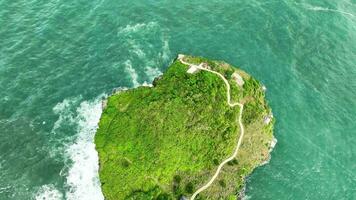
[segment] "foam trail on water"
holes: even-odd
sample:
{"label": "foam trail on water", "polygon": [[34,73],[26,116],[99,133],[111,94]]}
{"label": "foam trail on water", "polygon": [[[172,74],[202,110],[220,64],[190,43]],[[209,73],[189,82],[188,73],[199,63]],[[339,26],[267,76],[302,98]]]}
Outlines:
{"label": "foam trail on water", "polygon": [[56,134],[57,129],[59,129],[63,124],[64,123],[75,123],[75,121],[73,118],[73,114],[70,109],[74,102],[79,101],[79,98],[74,98],[72,99],[64,99],[63,102],[57,104],[53,109],[53,111],[54,113],[59,115],[59,117],[57,121],[55,123],[53,128],[51,132],[54,134]]}
{"label": "foam trail on water", "polygon": [[126,70],[129,74],[132,79],[133,87],[138,87],[140,85],[138,81],[138,75],[136,71],[132,66],[132,64],[130,60],[126,60],[124,64],[125,64],[126,68],[125,67]]}
{"label": "foam trail on water", "polygon": [[150,29],[158,25],[157,24],[156,22],[150,22],[146,24],[144,23],[140,23],[132,25],[129,24],[124,27],[120,27],[118,30],[118,34],[129,33],[135,32],[139,31],[143,29]]}
{"label": "foam trail on water", "polygon": [[242,200],[250,200],[251,198],[252,197],[246,195],[242,197]]}
{"label": "foam trail on water", "polygon": [[68,171],[67,179],[67,183],[70,189],[66,194],[66,199],[71,200],[103,200],[104,198],[102,193],[98,176],[98,171],[99,167],[98,162],[98,155],[95,149],[94,138],[95,134],[102,111],[101,102],[100,98],[92,102],[88,101],[82,102],[77,110],[76,120],[78,125],[77,128],[77,138],[75,142],[69,146],[66,152],[72,163]]}
{"label": "foam trail on water", "polygon": [[139,44],[138,44],[133,40],[128,40],[130,45],[131,45],[132,50],[129,51],[137,55],[139,57],[137,58],[144,59],[145,59],[146,55],[144,51],[142,49]]}
{"label": "foam trail on water", "polygon": [[162,60],[167,61],[169,60],[169,55],[171,54],[169,46],[169,44],[168,40],[164,40],[163,42],[162,53],[160,53],[160,55],[162,59]]}
{"label": "foam trail on water", "polygon": [[162,74],[162,72],[157,68],[150,67],[146,67],[145,73],[146,73],[149,78],[153,79],[158,76]]}
{"label": "foam trail on water", "polygon": [[[349,16],[353,18],[355,18],[356,16],[352,13],[337,9],[325,8],[326,7],[314,6],[306,3],[302,3],[301,2],[302,7],[303,5],[307,10],[318,11],[333,12]],[[298,4],[296,5],[301,4],[299,3],[295,3]]]}

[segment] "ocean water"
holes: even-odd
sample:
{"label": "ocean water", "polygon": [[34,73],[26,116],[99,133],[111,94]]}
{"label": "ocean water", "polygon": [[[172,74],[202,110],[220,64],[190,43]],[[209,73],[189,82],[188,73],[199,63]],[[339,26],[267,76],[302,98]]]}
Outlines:
{"label": "ocean water", "polygon": [[101,111],[101,99],[110,94],[114,88],[130,88],[149,83],[166,69],[169,63],[180,53],[202,56],[209,58],[224,60],[247,71],[267,86],[267,98],[273,110],[276,120],[275,133],[278,143],[272,154],[270,163],[257,169],[247,180],[246,199],[256,200],[265,199],[326,199],[356,199],[356,0],[326,0],[234,1],[230,0],[156,1],[150,0],[114,1],[96,0],[88,1],[46,0],[0,0],[0,199],[73,200],[103,200],[98,179],[98,158],[93,141]]}

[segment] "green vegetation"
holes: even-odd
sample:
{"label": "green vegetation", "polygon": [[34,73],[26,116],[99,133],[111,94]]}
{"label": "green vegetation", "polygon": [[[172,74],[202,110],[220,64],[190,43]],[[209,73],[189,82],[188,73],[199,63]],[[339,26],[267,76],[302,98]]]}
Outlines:
{"label": "green vegetation", "polygon": [[[141,87],[121,92],[108,97],[107,107],[103,111],[95,139],[96,147],[99,154],[100,169],[99,173],[105,198],[109,200],[124,199],[178,199],[183,196],[188,197],[198,188],[207,182],[216,169],[220,162],[232,154],[239,136],[239,128],[236,122],[239,111],[237,107],[232,108],[227,105],[226,98],[226,87],[222,80],[212,73],[201,71],[194,74],[185,73],[189,67],[175,60],[163,75],[154,81],[154,87]],[[268,158],[269,143],[272,138],[272,123],[265,125],[262,119],[271,112],[264,99],[264,94],[259,83],[243,71],[235,69],[228,64],[197,57],[185,57],[190,62],[203,62],[208,64],[210,68],[223,74],[230,82],[233,100],[245,103],[243,119],[246,129],[244,141],[237,159],[230,162],[224,168],[221,175],[208,190],[199,195],[196,199],[225,199],[230,198],[237,193],[243,184],[243,178],[249,174],[255,167]],[[236,70],[246,82],[242,87],[238,86],[231,77]]]}

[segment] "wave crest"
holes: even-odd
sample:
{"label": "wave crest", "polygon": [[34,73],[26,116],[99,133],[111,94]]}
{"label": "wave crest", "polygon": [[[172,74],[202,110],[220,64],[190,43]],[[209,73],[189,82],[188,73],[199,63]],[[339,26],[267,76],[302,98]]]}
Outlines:
{"label": "wave crest", "polygon": [[63,197],[62,193],[57,190],[53,185],[49,184],[50,185],[43,185],[38,191],[35,197],[36,200],[59,200],[63,199]]}
{"label": "wave crest", "polygon": [[66,152],[72,163],[68,171],[67,179],[67,183],[70,188],[66,195],[67,199],[72,200],[84,199],[99,200],[103,200],[104,198],[101,189],[98,174],[99,167],[98,162],[98,154],[95,149],[94,138],[95,134],[102,111],[101,102],[101,98],[99,98],[93,102],[87,101],[82,102],[77,110],[78,114],[76,118],[78,135],[76,141],[70,145]]}

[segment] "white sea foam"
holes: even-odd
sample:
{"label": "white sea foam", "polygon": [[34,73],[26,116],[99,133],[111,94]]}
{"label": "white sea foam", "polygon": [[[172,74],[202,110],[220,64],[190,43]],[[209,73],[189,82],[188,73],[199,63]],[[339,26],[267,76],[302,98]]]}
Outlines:
{"label": "white sea foam", "polygon": [[112,93],[115,94],[122,92],[120,91],[125,91],[129,89],[130,88],[124,87],[116,87],[118,88],[114,88]]}
{"label": "white sea foam", "polygon": [[99,98],[93,102],[85,101],[81,103],[77,111],[76,121],[78,125],[77,130],[78,135],[74,143],[70,144],[66,152],[72,163],[71,164],[67,176],[67,183],[70,189],[66,194],[66,199],[73,200],[103,200],[104,198],[102,193],[98,176],[98,155],[95,149],[94,138],[102,110],[101,103],[101,98]]}
{"label": "white sea foam", "polygon": [[146,67],[146,68],[145,72],[148,77],[153,79],[154,78],[162,74],[162,72],[157,68],[150,67]]}
{"label": "white sea foam", "polygon": [[74,100],[68,99],[64,99],[63,102],[57,103],[53,108],[54,113],[57,114],[58,114],[63,111],[70,106],[70,102]]}
{"label": "white sea foam", "polygon": [[49,184],[50,185],[43,185],[38,191],[35,197],[36,200],[62,200],[63,198],[63,194],[56,189],[53,185]]}
{"label": "white sea foam", "polygon": [[131,24],[124,26],[126,27],[122,27],[118,29],[118,34],[123,33],[129,33],[136,32],[142,29],[144,29],[151,28],[157,25],[157,23],[155,22],[148,22],[150,23],[145,24],[147,23],[140,23],[132,25],[129,25]]}
{"label": "white sea foam", "polygon": [[[151,22],[147,23],[129,24],[125,26],[118,29],[118,36],[125,38],[124,42],[127,43],[129,56],[123,63],[125,67],[126,72],[130,75],[132,82],[133,87],[137,87],[141,85],[141,84],[146,85],[143,81],[152,82],[154,78],[158,76],[163,73],[159,70],[159,66],[168,62],[171,54],[169,46],[169,41],[165,35],[163,31],[157,22]],[[142,42],[142,40],[136,40],[132,38],[147,37],[147,34],[154,34],[153,36],[160,38],[160,41],[152,43]],[[140,80],[138,74],[136,70],[144,68],[148,79],[144,80]],[[143,66],[137,66],[139,62],[142,65],[144,62]],[[137,60],[137,62],[133,62],[133,60]]]}
{"label": "white sea foam", "polygon": [[[169,44],[168,40],[163,40],[163,42],[162,51],[158,53],[159,58],[158,59],[159,61],[155,63],[155,62],[152,63],[155,65],[157,65],[160,61],[167,62],[169,60],[171,52],[170,51]],[[158,76],[162,74],[162,73],[159,69],[159,68],[154,67],[150,66],[146,66],[145,71],[146,75],[150,78],[153,79]]]}
{"label": "white sea foam", "polygon": [[69,98],[59,103],[53,108],[53,112],[59,115],[58,119],[55,123],[51,133],[56,134],[68,130],[65,128],[61,128],[71,126],[76,132],[75,136],[60,140],[65,144],[50,151],[54,156],[58,154],[58,152],[64,153],[66,167],[61,170],[60,175],[66,177],[66,182],[68,190],[63,194],[58,191],[53,185],[45,185],[41,187],[36,196],[36,200],[52,200],[63,199],[63,195],[67,200],[103,200],[104,198],[101,189],[98,174],[99,165],[98,164],[98,155],[95,149],[94,138],[102,110],[101,100],[103,96],[101,96],[94,101],[84,101],[80,103],[82,98],[80,96],[75,98]]}
{"label": "white sea foam", "polygon": [[146,56],[145,52],[144,52],[139,44],[138,44],[133,40],[128,40],[130,45],[133,48],[130,51],[135,54],[141,59],[144,59]]}
{"label": "white sea foam", "polygon": [[53,107],[53,112],[59,116],[58,120],[55,123],[53,128],[51,132],[54,134],[56,134],[56,130],[61,127],[62,124],[65,123],[75,123],[75,119],[73,117],[73,113],[72,113],[70,108],[72,107],[74,103],[80,100],[80,97],[76,97],[78,98],[73,98],[65,99],[61,102],[57,104]]}
{"label": "white sea foam", "polygon": [[242,200],[250,200],[252,198],[250,196],[246,195],[245,194],[242,198]]}
{"label": "white sea foam", "polygon": [[130,60],[126,60],[124,63],[126,67],[125,70],[126,68],[126,70],[129,74],[132,80],[132,82],[134,87],[138,87],[140,85],[138,81],[138,75],[135,69],[134,69]]}
{"label": "white sea foam", "polygon": [[71,98],[64,99],[63,101],[56,104],[52,109],[55,114],[58,115],[58,118],[54,124],[54,125],[50,133],[51,135],[49,138],[50,145],[47,147],[51,148],[48,151],[51,158],[55,159],[62,158],[62,156],[67,144],[73,140],[72,138],[68,137],[63,137],[63,135],[67,135],[68,127],[74,127],[76,126],[76,122],[75,115],[76,117],[75,108],[79,103],[81,99],[80,95],[79,97]]}
{"label": "white sea foam", "polygon": [[[304,6],[305,9],[314,11],[318,11],[333,12],[349,16],[355,18],[355,15],[352,13],[347,12],[339,9],[333,9],[324,7],[316,6],[311,5],[306,3],[300,3],[303,7]],[[296,4],[300,4],[298,3],[296,3]]]}
{"label": "white sea foam", "polygon": [[326,11],[338,13],[346,15],[353,17],[355,17],[353,14],[345,11],[333,9],[327,8],[319,7],[315,6],[317,7],[309,7],[308,9],[316,11]]}
{"label": "white sea foam", "polygon": [[169,59],[169,55],[171,54],[169,46],[169,44],[168,40],[164,40],[163,43],[162,52],[160,53],[159,54],[163,61],[168,61]]}
{"label": "white sea foam", "polygon": [[153,87],[153,84],[148,83],[145,81],[142,85],[142,86],[149,87]]}

